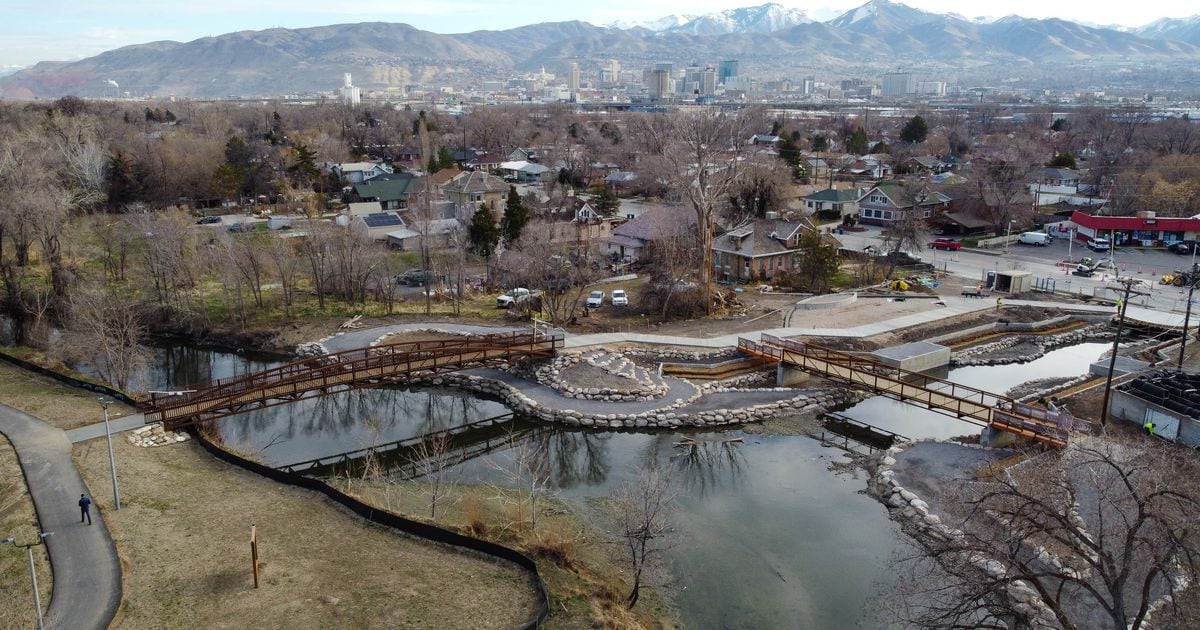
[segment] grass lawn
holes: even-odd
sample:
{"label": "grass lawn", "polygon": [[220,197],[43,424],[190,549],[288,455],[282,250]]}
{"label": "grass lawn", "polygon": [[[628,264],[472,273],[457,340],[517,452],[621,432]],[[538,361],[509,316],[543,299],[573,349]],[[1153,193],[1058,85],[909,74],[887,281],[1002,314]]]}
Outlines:
{"label": "grass lawn", "polygon": [[[532,617],[537,593],[524,572],[513,566],[494,562],[409,537],[359,519],[315,493],[280,485],[214,459],[191,441],[147,450],[120,440],[114,442],[122,492],[122,510],[114,513],[105,497],[96,499],[117,543],[124,567],[124,603],[113,628],[331,628],[335,627],[446,628],[512,628]],[[75,460],[90,488],[104,488],[109,483],[107,453],[102,440],[75,446]],[[253,589],[248,543],[251,524],[258,526],[262,588]]]}
{"label": "grass lawn", "polygon": [[[51,425],[65,430],[102,421],[102,409],[97,401],[98,395],[81,389],[69,387],[54,380],[0,361],[0,402],[35,416]],[[126,415],[132,412],[131,408],[116,402],[109,407],[110,419]]]}
{"label": "grass lawn", "polygon": [[[7,439],[0,435],[0,538],[14,537],[19,545],[36,541],[39,529],[34,508],[29,496],[15,451]],[[31,628],[35,626],[32,592],[26,552],[22,549],[7,544],[0,546],[0,628]],[[52,576],[44,545],[33,548],[39,583],[39,591],[44,612],[50,601]]]}

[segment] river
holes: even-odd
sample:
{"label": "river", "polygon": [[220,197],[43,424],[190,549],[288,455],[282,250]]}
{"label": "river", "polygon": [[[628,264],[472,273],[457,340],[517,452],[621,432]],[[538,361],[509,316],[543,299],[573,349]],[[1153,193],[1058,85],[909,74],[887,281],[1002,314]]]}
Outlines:
{"label": "river", "polygon": [[[831,463],[845,461],[844,454],[806,437],[747,434],[737,429],[715,433],[685,431],[652,433],[574,430],[518,419],[511,425],[521,430],[546,459],[557,494],[586,510],[591,498],[604,496],[633,476],[639,467],[655,464],[672,468],[681,489],[679,508],[672,517],[679,538],[666,554],[675,579],[671,587],[682,623],[688,628],[825,628],[874,627],[879,623],[866,616],[877,598],[892,586],[888,561],[900,542],[884,507],[863,493],[867,480],[862,472],[834,472]],[[395,440],[506,413],[504,405],[456,390],[387,388],[355,391],[242,414],[221,420],[219,427],[228,444],[278,466]],[[146,381],[158,389],[179,388],[270,366],[272,359],[196,348],[159,347]],[[1055,350],[1026,364],[952,369],[949,380],[998,392],[1034,378],[1081,375],[1103,352],[1107,344],[1086,343]],[[926,410],[876,396],[842,412],[846,415],[913,438],[942,438],[977,432],[978,427]],[[502,483],[513,448],[503,444],[459,465],[462,483]],[[701,441],[697,449],[679,449],[675,443],[685,436]],[[741,436],[743,443],[724,442]]]}

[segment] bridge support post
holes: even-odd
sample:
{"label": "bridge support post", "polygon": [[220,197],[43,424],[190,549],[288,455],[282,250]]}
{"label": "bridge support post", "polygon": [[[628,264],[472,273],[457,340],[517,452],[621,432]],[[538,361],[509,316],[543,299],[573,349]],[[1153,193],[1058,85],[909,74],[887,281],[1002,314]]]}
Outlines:
{"label": "bridge support post", "polygon": [[793,366],[781,362],[777,364],[776,373],[776,387],[792,387],[807,384],[812,376],[809,373]]}
{"label": "bridge support post", "polygon": [[980,444],[985,447],[994,448],[1006,448],[1028,444],[1027,440],[1017,435],[988,426],[981,430]]}

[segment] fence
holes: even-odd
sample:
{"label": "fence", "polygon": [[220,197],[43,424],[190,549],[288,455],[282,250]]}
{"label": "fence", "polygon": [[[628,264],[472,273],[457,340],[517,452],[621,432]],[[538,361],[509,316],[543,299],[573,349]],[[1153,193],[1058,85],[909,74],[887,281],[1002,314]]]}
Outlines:
{"label": "fence", "polygon": [[24,369],[32,371],[56,380],[69,386],[81,388],[92,392],[108,396],[116,400],[131,406],[136,406],[140,403],[133,396],[104,385],[90,382],[75,378],[10,355],[6,353],[0,352],[0,359]]}

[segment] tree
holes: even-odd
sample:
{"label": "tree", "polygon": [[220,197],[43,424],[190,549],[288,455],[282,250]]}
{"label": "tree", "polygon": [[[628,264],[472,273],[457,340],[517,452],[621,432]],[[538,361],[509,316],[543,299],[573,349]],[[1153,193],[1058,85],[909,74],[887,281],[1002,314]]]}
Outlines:
{"label": "tree", "polygon": [[832,280],[839,270],[840,264],[837,246],[825,240],[818,229],[807,229],[802,231],[798,245],[799,253],[795,268],[789,275],[801,284],[797,288],[810,292],[822,292],[828,289]]}
{"label": "tree", "polygon": [[1076,158],[1071,152],[1057,152],[1048,166],[1052,168],[1059,168],[1076,169],[1077,167]]}
{"label": "tree", "polygon": [[828,138],[821,134],[814,134],[810,139],[810,143],[811,149],[815,152],[824,152],[830,150],[830,143]]}
{"label": "tree", "polygon": [[501,237],[501,232],[494,219],[491,210],[482,202],[472,216],[468,229],[468,239],[470,252],[487,260],[493,255]]}
{"label": "tree", "polygon": [[615,191],[609,183],[605,182],[599,189],[591,201],[591,204],[598,213],[605,216],[615,216],[620,207],[620,200]]}
{"label": "tree", "polygon": [[713,304],[712,295],[714,218],[737,181],[739,173],[739,158],[747,127],[743,118],[737,114],[706,108],[700,111],[650,115],[638,120],[637,136],[642,144],[644,162],[649,172],[666,183],[669,193],[676,196],[692,208],[695,214],[700,253],[699,284],[704,296],[706,314],[711,314]]}
{"label": "tree", "polygon": [[1195,526],[1200,514],[1200,495],[1195,488],[1200,469],[1189,450],[1159,441],[1092,437],[1076,433],[1065,450],[1047,451],[988,480],[959,484],[941,519],[960,533],[936,537],[913,531],[918,546],[910,556],[898,560],[901,582],[894,601],[904,624],[924,628],[1023,628],[1038,627],[1135,629],[1148,628],[1151,610],[1156,617],[1179,613],[1179,593],[1196,575],[1200,543]]}
{"label": "tree", "polygon": [[103,379],[120,389],[127,389],[146,362],[146,357],[143,345],[146,335],[135,301],[106,287],[93,287],[76,293],[72,297],[72,319],[69,330],[67,344],[71,352],[78,353],[77,358],[86,360],[95,367]]}
{"label": "tree", "polygon": [[312,184],[320,179],[320,171],[316,164],[316,152],[306,144],[298,143],[293,147],[294,155],[294,163],[288,167],[288,171],[292,174],[297,186],[311,189]]}
{"label": "tree", "polygon": [[919,115],[915,115],[905,124],[901,131],[900,137],[901,141],[910,144],[918,144],[924,142],[929,132],[928,126],[923,117]]}
{"label": "tree", "polygon": [[863,128],[859,125],[854,131],[847,143],[846,147],[848,152],[857,155],[863,155],[867,153],[869,146],[869,140]]}
{"label": "tree", "polygon": [[748,219],[765,217],[766,213],[781,210],[785,202],[784,198],[788,184],[785,173],[777,167],[777,162],[753,159],[744,165],[741,176],[731,191],[729,202],[725,214],[729,225],[737,225]]}
{"label": "tree", "polygon": [[510,186],[506,200],[503,216],[501,220],[501,230],[505,245],[514,244],[520,237],[523,230],[530,220],[530,212],[514,186]]}
{"label": "tree", "polygon": [[613,501],[618,518],[619,528],[618,533],[625,542],[633,581],[630,593],[626,599],[627,606],[632,609],[639,599],[643,576],[647,567],[665,548],[665,542],[670,532],[668,518],[675,505],[675,496],[671,479],[664,473],[654,468],[638,469],[634,479],[620,486],[613,494]]}
{"label": "tree", "polygon": [[105,169],[105,190],[107,194],[107,204],[109,212],[116,211],[134,201],[140,200],[143,193],[143,188],[137,174],[133,160],[119,151],[111,155]]}
{"label": "tree", "polygon": [[910,181],[904,186],[900,201],[902,209],[893,213],[895,219],[883,230],[883,240],[885,248],[892,253],[920,250],[924,246],[929,234],[929,228],[921,207],[931,194],[919,181]]}

